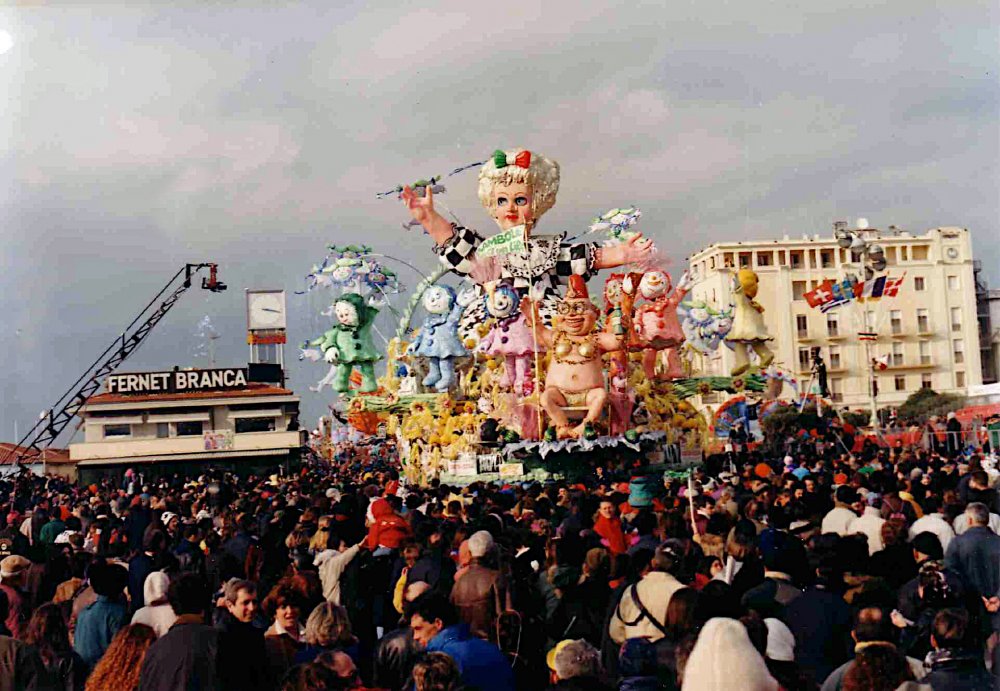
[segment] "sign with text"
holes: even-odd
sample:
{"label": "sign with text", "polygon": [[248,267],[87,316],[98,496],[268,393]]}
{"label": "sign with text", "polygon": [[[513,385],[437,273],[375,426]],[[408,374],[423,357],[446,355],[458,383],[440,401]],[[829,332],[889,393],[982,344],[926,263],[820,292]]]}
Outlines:
{"label": "sign with text", "polygon": [[477,459],[475,454],[467,452],[457,454],[457,458],[449,463],[449,472],[454,475],[459,476],[475,476],[477,473]]}
{"label": "sign with text", "polygon": [[525,227],[521,225],[499,233],[483,241],[476,250],[476,254],[481,257],[504,255],[512,253],[524,253],[527,249],[525,241]]}
{"label": "sign with text", "polygon": [[494,453],[492,454],[478,454],[478,473],[493,473],[498,472],[500,462],[500,458],[499,454]]}
{"label": "sign with text", "polygon": [[212,390],[221,390],[246,388],[248,380],[246,368],[229,368],[227,369],[191,370],[121,374],[109,375],[105,381],[106,393],[119,394],[178,393]]}

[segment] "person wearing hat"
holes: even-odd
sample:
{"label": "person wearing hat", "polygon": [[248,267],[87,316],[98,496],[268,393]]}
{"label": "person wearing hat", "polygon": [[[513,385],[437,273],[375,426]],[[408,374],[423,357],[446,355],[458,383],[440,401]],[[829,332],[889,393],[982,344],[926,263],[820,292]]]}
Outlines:
{"label": "person wearing hat", "polygon": [[684,546],[680,540],[669,539],[656,548],[649,572],[629,588],[623,591],[609,624],[609,635],[614,642],[620,645],[628,638],[645,637],[654,643],[665,636],[666,613],[671,597],[684,586],[671,572],[679,567],[683,558]]}
{"label": "person wearing hat", "polygon": [[125,600],[124,592],[128,583],[128,572],[122,565],[110,563],[95,563],[90,567],[89,574],[90,585],[97,594],[96,601],[81,611],[78,617],[74,637],[74,650],[92,668],[104,654],[118,630],[129,623],[128,610]]}
{"label": "person wearing hat", "polygon": [[5,624],[12,637],[21,639],[30,616],[29,597],[24,591],[25,579],[31,566],[31,561],[25,557],[18,555],[11,555],[0,561],[0,589],[6,597],[8,606]]}
{"label": "person wearing hat", "polygon": [[580,639],[578,640],[562,640],[546,654],[546,662],[550,672],[550,682],[549,691],[599,691],[610,689],[600,681],[601,669],[599,651],[587,641]]}
{"label": "person wearing hat", "polygon": [[821,526],[822,533],[835,533],[842,536],[851,534],[848,527],[858,517],[852,506],[857,502],[857,493],[853,487],[847,486],[839,486],[835,493],[835,506],[824,516]]}

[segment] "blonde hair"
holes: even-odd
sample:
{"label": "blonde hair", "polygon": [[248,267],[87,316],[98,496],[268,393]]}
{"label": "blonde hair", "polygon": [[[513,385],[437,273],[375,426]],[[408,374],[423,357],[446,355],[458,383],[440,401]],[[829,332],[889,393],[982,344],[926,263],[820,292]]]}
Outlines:
{"label": "blonde hair", "polygon": [[[492,209],[494,202],[493,196],[495,185],[502,184],[523,183],[531,186],[532,194],[532,206],[533,214],[536,219],[554,206],[559,187],[560,177],[560,168],[558,163],[534,152],[530,152],[531,160],[528,168],[511,165],[497,168],[492,157],[480,168],[479,179],[478,196],[484,208]],[[525,150],[521,149],[513,149],[505,152],[510,158]]]}

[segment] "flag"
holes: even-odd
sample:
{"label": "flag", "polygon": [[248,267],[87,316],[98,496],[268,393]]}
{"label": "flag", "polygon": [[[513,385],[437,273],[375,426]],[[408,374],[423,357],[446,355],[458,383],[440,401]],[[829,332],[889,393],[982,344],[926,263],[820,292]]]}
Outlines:
{"label": "flag", "polygon": [[883,371],[887,369],[889,364],[889,355],[884,355],[877,358],[873,359],[873,368],[878,370]]}
{"label": "flag", "polygon": [[883,294],[884,297],[895,297],[898,293],[902,285],[906,275],[904,271],[903,275],[896,279],[889,279],[887,280]]}
{"label": "flag", "polygon": [[882,297],[887,283],[887,278],[883,276],[871,280],[860,282],[855,285],[855,297],[860,301],[878,299]]}
{"label": "flag", "polygon": [[832,284],[832,290],[833,298],[820,306],[822,312],[826,312],[844,304],[853,299],[854,293],[853,285],[847,278],[842,281]]}
{"label": "flag", "polygon": [[820,307],[830,301],[833,297],[833,287],[831,281],[827,280],[803,295],[810,307]]}

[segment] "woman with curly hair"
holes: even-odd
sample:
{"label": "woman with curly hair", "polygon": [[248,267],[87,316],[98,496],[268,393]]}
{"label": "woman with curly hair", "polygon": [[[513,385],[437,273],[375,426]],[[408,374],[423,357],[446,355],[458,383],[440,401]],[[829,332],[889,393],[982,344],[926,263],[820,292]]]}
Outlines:
{"label": "woman with curly hair", "polygon": [[415,691],[458,691],[462,688],[460,672],[454,660],[447,654],[440,652],[430,652],[421,657],[414,666],[412,676]]}
{"label": "woman with curly hair", "polygon": [[137,691],[143,661],[148,650],[157,639],[155,631],[149,626],[142,624],[132,624],[122,628],[114,637],[109,647],[95,667],[88,680],[84,691],[104,691],[111,689],[126,691]]}
{"label": "woman with curly hair", "polygon": [[895,691],[903,682],[914,680],[914,675],[904,655],[891,645],[873,645],[864,648],[860,651],[845,675],[841,687],[843,691]]}
{"label": "woman with curly hair", "polygon": [[48,603],[39,607],[33,614],[28,624],[24,642],[35,647],[39,654],[55,690],[76,691],[83,688],[86,677],[87,667],[82,658],[73,651],[70,643],[67,623],[61,607],[55,604]]}

